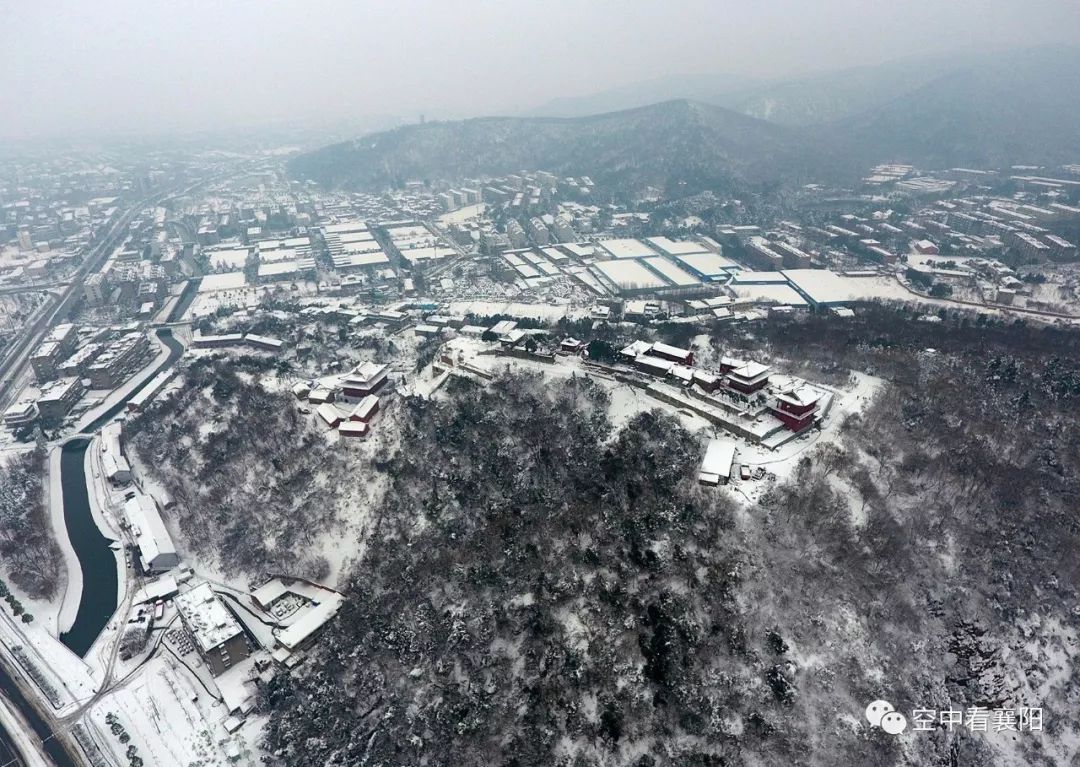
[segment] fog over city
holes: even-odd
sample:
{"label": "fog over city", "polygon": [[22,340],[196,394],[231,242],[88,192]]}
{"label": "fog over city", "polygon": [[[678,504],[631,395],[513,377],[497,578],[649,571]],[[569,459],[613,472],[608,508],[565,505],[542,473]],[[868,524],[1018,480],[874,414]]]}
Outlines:
{"label": "fog over city", "polygon": [[839,0],[805,3],[782,0],[724,3],[697,0],[503,3],[489,2],[236,2],[139,3],[127,1],[8,3],[0,36],[2,135],[10,138],[125,133],[165,133],[228,129],[278,122],[324,125],[345,120],[364,129],[407,120],[523,113],[557,97],[571,97],[676,75],[714,73],[751,79],[789,77],[900,58],[1077,41],[1080,30],[1080,4],[1067,0],[981,0],[890,2]]}

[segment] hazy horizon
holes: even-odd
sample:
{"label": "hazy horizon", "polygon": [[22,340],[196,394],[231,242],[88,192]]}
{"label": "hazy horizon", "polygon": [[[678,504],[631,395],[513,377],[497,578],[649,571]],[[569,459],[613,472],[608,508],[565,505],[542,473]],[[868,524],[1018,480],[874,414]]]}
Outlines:
{"label": "hazy horizon", "polygon": [[605,0],[584,7],[568,2],[505,4],[412,1],[393,5],[329,2],[266,4],[246,1],[223,4],[177,3],[159,6],[109,0],[80,7],[51,1],[10,7],[0,38],[5,77],[0,89],[0,137],[11,139],[127,134],[180,134],[289,124],[379,126],[399,120],[521,113],[558,98],[575,97],[684,74],[720,74],[762,79],[788,78],[912,57],[1051,44],[1076,44],[1080,35],[1080,4],[1059,0],[1038,0],[1021,6],[1007,0],[873,4],[851,0],[825,0],[808,9],[797,3],[772,0],[729,7],[695,1],[621,3]]}

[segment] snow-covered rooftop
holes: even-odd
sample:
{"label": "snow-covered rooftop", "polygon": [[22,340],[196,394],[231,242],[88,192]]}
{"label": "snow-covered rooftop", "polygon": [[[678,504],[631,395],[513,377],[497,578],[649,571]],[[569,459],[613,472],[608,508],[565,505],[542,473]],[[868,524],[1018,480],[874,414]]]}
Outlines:
{"label": "snow-covered rooftop", "polygon": [[659,236],[655,237],[647,238],[646,242],[663,253],[670,255],[675,255],[699,253],[704,253],[709,250],[703,245],[695,241],[676,241],[667,237]]}
{"label": "snow-covered rooftop", "polygon": [[124,508],[125,514],[136,535],[137,544],[144,562],[147,566],[156,568],[172,566],[177,563],[177,551],[153,500],[148,496],[140,494],[125,501]]}
{"label": "snow-covered rooftop", "polygon": [[280,644],[290,650],[294,649],[335,616],[341,605],[341,598],[337,595],[324,602],[313,606],[304,612],[295,622],[277,633],[277,638]]}
{"label": "snow-covered rooftop", "polygon": [[619,288],[624,290],[637,289],[656,289],[668,286],[667,281],[663,279],[645,266],[638,260],[626,258],[599,262],[593,267]]}
{"label": "snow-covered rooftop", "polygon": [[770,369],[769,367],[760,363],[751,361],[731,371],[731,375],[747,380],[752,380],[760,377],[768,373]]}
{"label": "snow-covered rooftop", "polygon": [[793,270],[785,270],[781,273],[797,290],[808,298],[815,305],[849,302],[858,298],[860,294],[858,281],[843,277],[831,271],[823,269],[797,269]]}
{"label": "snow-covered rooftop", "polygon": [[205,275],[201,280],[199,287],[198,292],[203,293],[243,288],[246,283],[244,272],[225,272],[227,273]]}
{"label": "snow-covered rooftop", "polygon": [[699,481],[716,483],[721,479],[729,479],[736,449],[735,441],[727,439],[712,439],[709,443],[699,471]]}
{"label": "snow-covered rooftop", "polygon": [[273,578],[261,586],[252,593],[252,598],[259,604],[263,606],[268,606],[281,597],[288,593],[288,589],[284,583],[280,578]]}
{"label": "snow-covered rooftop", "polygon": [[646,257],[657,255],[656,251],[644,243],[636,239],[624,238],[622,239],[616,239],[604,240],[598,243],[599,247],[617,259]]}
{"label": "snow-covered rooftop", "polygon": [[174,601],[178,610],[202,651],[207,652],[217,647],[242,632],[241,626],[213,591],[209,583],[204,582],[188,591],[178,595]]}

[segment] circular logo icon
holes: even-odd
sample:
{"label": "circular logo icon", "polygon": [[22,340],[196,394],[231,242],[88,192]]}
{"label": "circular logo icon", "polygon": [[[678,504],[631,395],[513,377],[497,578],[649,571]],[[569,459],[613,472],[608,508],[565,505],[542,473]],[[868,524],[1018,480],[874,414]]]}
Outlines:
{"label": "circular logo icon", "polygon": [[883,731],[891,735],[899,735],[906,729],[907,725],[906,717],[901,712],[891,711],[883,716],[881,720],[880,725]]}
{"label": "circular logo icon", "polygon": [[882,720],[885,715],[895,710],[895,707],[888,701],[879,699],[874,701],[868,705],[865,711],[866,718],[872,726],[876,727],[881,725]]}

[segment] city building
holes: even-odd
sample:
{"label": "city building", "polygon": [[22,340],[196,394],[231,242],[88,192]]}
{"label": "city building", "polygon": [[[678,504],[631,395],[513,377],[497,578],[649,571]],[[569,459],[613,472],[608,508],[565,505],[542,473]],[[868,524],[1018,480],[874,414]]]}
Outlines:
{"label": "city building", "polygon": [[196,647],[213,674],[217,676],[247,657],[250,652],[246,637],[238,621],[213,591],[209,583],[204,582],[187,591],[176,596],[174,602],[184,624],[194,638]]}
{"label": "city building", "polygon": [[37,348],[30,360],[37,382],[45,382],[55,377],[57,365],[61,358],[58,344],[48,340],[42,342]]}
{"label": "city building", "polygon": [[76,325],[68,323],[55,326],[41,343],[31,358],[31,365],[34,370],[36,379],[40,382],[51,380],[57,373],[57,366],[74,351],[78,337]]}
{"label": "city building", "polygon": [[1077,256],[1077,246],[1062,237],[1052,234],[1048,234],[1045,239],[1051,251],[1051,257],[1059,261],[1068,261],[1075,260]]}
{"label": "city building", "polygon": [[103,350],[88,367],[87,374],[93,389],[112,389],[137,370],[149,349],[149,339],[144,333],[135,332],[126,334],[108,343]]}
{"label": "city building", "polygon": [[11,405],[4,413],[4,423],[5,427],[14,432],[30,427],[36,422],[39,416],[38,407],[34,401],[26,400],[21,400]]}
{"label": "city building", "polygon": [[90,365],[102,349],[103,345],[97,342],[92,342],[85,345],[56,367],[57,376],[66,377],[74,376],[84,378]]}
{"label": "city building", "polygon": [[506,226],[506,236],[513,248],[522,248],[528,246],[528,238],[521,224],[515,220],[510,220]]}
{"label": "city building", "polygon": [[547,246],[550,242],[550,233],[544,222],[539,217],[534,217],[529,220],[528,225],[528,232],[534,242],[540,246]]}
{"label": "city building", "polygon": [[81,379],[72,377],[58,379],[43,386],[36,402],[41,420],[44,424],[51,425],[59,424],[81,397],[85,390]]}
{"label": "city building", "polygon": [[746,244],[747,260],[757,268],[769,271],[777,271],[785,268],[784,257],[773,249],[773,244],[763,237],[753,235]]}

